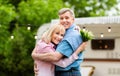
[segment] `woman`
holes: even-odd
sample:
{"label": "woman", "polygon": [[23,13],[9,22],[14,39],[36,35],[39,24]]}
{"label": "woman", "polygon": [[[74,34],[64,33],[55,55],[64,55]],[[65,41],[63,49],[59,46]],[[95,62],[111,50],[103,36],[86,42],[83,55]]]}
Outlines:
{"label": "woman", "polygon": [[[41,53],[50,52],[54,52],[55,50],[55,48],[61,40],[62,40],[65,33],[65,29],[62,25],[58,24],[59,25],[55,25],[48,29],[48,31],[44,33],[40,41],[39,40],[35,47],[32,53],[32,55],[36,53]],[[52,63],[48,62],[41,61],[33,57],[34,61],[34,70],[38,69],[36,70],[38,70],[37,75],[35,72],[35,76],[54,76],[54,68],[55,66],[53,65],[57,65],[64,68],[65,67],[66,67],[76,60],[77,58],[78,60],[78,56],[77,56],[79,53],[79,51],[75,51],[69,58],[65,58],[58,61]]]}

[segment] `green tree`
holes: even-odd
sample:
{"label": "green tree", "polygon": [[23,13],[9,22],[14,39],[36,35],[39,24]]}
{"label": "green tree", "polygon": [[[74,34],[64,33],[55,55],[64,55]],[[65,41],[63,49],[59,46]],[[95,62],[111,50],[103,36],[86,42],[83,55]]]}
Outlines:
{"label": "green tree", "polygon": [[14,21],[14,19],[17,15],[15,11],[14,5],[13,7],[11,4],[3,4],[5,5],[0,5],[0,24],[3,24],[8,25],[13,19]]}
{"label": "green tree", "polygon": [[[99,16],[103,16],[107,15],[106,12],[107,11],[108,11],[115,6],[118,2],[118,0],[66,0],[68,1],[64,0],[62,0],[66,2],[64,3],[68,5],[68,3],[71,7],[72,8],[74,9],[76,16],[77,17],[84,17]],[[117,8],[116,9],[117,11]]]}
{"label": "green tree", "polygon": [[[18,4],[19,5],[14,5],[14,3],[10,3],[11,1],[12,0],[7,0],[4,2],[5,1],[0,1],[0,22],[0,43],[0,68],[3,70],[0,70],[0,75],[3,76],[33,76],[33,61],[31,57],[31,53],[35,45],[35,41],[34,37],[39,26],[43,24],[51,21],[51,19],[57,18],[57,11],[61,8],[63,3],[62,2],[61,0],[54,1],[54,0],[52,2],[49,0],[30,0],[26,1],[22,0],[16,4]],[[27,30],[27,25],[30,24],[31,28],[31,30]],[[15,37],[12,40],[10,37],[11,35]],[[57,6],[54,6],[55,5]]]}
{"label": "green tree", "polygon": [[64,5],[61,4],[63,4],[61,0],[55,0],[57,1],[53,0],[27,0],[29,1],[24,2],[26,1],[22,1],[19,5],[18,10],[19,15],[17,19],[17,21],[21,24],[26,24],[24,25],[31,24],[33,26],[38,28],[41,24],[50,22],[52,20],[50,19],[58,18],[58,17],[57,13],[59,9]]}
{"label": "green tree", "polygon": [[31,51],[32,51],[35,44],[35,40],[33,35],[31,31],[27,30],[26,27],[19,27],[17,24],[16,27],[14,28],[16,28],[13,32],[14,39],[9,39],[7,44],[10,45],[5,47],[10,49],[6,49],[5,56],[6,57],[4,61],[4,63],[6,66],[5,68],[8,70],[6,71],[8,75],[10,74],[16,76],[18,76],[18,74],[21,76],[33,76],[33,62],[31,56]]}

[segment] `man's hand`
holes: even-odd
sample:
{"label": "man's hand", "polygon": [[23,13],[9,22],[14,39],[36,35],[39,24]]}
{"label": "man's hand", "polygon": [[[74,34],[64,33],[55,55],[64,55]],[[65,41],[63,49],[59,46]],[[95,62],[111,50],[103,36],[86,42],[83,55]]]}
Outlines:
{"label": "man's hand", "polygon": [[80,31],[80,27],[78,26],[76,26],[75,29],[76,30],[79,32]]}
{"label": "man's hand", "polygon": [[85,49],[87,45],[87,41],[85,42],[83,42],[77,49],[74,53],[78,55],[78,54],[84,50],[85,50]]}
{"label": "man's hand", "polygon": [[84,51],[86,47],[88,42],[86,41],[87,42],[83,42],[80,47],[82,47],[82,48]]}
{"label": "man's hand", "polygon": [[37,65],[38,64],[34,63],[34,70],[35,76],[38,76],[38,74],[39,68],[38,70]]}

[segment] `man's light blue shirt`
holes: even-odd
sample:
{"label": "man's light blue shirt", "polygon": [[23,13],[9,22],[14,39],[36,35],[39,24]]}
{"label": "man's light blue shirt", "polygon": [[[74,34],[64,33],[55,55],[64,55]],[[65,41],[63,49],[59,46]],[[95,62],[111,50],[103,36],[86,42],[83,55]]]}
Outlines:
{"label": "man's light blue shirt", "polygon": [[[77,30],[75,30],[76,25],[72,25],[68,30],[67,28],[65,35],[63,39],[58,45],[56,49],[56,51],[60,52],[62,54],[66,57],[70,57],[70,54],[71,56],[73,52],[76,51],[76,50],[80,45],[82,43],[82,39],[80,35],[80,32]],[[79,59],[78,59],[70,65],[68,67],[64,68],[57,66],[56,67],[56,71],[66,71],[71,69],[78,70],[79,70],[80,64],[83,60],[83,53],[82,51],[79,55]]]}

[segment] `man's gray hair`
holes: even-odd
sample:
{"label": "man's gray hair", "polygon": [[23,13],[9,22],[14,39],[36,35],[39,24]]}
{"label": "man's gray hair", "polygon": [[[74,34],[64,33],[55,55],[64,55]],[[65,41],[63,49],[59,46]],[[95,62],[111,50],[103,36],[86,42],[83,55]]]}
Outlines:
{"label": "man's gray hair", "polygon": [[67,12],[71,12],[70,13],[75,19],[75,15],[72,9],[68,8],[63,8],[59,10],[58,15],[61,15]]}

